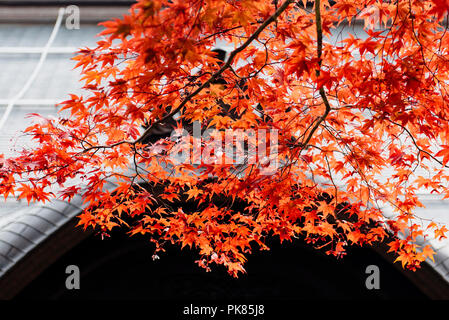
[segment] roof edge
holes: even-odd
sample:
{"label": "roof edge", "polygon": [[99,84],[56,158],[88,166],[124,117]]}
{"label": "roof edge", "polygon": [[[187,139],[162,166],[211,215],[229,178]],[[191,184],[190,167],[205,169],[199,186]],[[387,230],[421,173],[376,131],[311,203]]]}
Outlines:
{"label": "roof edge", "polygon": [[41,243],[31,250],[23,257],[19,260],[0,277],[0,300],[11,300],[25,287],[30,283],[47,268],[64,254],[92,234],[92,230],[83,230],[76,228],[77,222],[76,216],[62,226],[58,228]]}

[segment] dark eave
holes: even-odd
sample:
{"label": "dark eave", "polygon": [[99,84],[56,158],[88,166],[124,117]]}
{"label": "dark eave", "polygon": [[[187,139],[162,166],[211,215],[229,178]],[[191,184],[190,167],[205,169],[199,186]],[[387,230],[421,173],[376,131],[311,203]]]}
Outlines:
{"label": "dark eave", "polygon": [[[90,234],[75,228],[78,221],[77,217],[87,205],[79,194],[70,201],[54,200],[45,204],[38,204],[31,206],[26,205],[16,210],[14,218],[0,224],[0,300],[11,299],[24,287],[53,262],[83,239]],[[110,191],[118,187],[113,182],[107,182],[105,188]]]}

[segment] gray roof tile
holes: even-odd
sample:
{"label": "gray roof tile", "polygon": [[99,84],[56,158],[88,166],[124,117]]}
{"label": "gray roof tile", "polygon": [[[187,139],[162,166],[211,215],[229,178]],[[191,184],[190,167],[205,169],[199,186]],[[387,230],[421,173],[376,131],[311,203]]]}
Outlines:
{"label": "gray roof tile", "polygon": [[54,226],[52,223],[44,219],[37,215],[31,214],[25,214],[17,219],[18,222],[24,223],[31,226],[36,229],[45,234],[47,234],[49,230],[51,230]]}
{"label": "gray roof tile", "polygon": [[2,272],[4,268],[6,268],[11,262],[11,260],[10,260],[6,257],[0,254],[0,272]]}
{"label": "gray roof tile", "polygon": [[43,208],[47,208],[51,210],[56,211],[64,215],[65,216],[72,216],[74,211],[79,211],[80,207],[75,205],[76,204],[69,204],[66,202],[59,200],[55,200],[51,202],[51,204],[42,205]]}
{"label": "gray roof tile", "polygon": [[47,221],[51,222],[54,226],[57,226],[61,224],[61,221],[65,221],[66,220],[66,216],[56,210],[53,210],[47,207],[42,207],[42,208],[39,212],[39,216]]}
{"label": "gray roof tile", "polygon": [[6,226],[3,230],[15,232],[15,233],[19,234],[33,242],[35,242],[43,236],[44,236],[44,234],[36,229],[30,226],[23,223],[19,223],[15,222],[10,224]]}
{"label": "gray roof tile", "polygon": [[4,241],[0,240],[0,255],[7,256],[7,255],[10,251],[12,247],[11,244]]}
{"label": "gray roof tile", "polygon": [[26,250],[26,248],[32,244],[32,241],[17,233],[3,229],[4,230],[0,230],[0,239],[12,245],[16,248],[22,251]]}
{"label": "gray roof tile", "polygon": [[1,248],[1,250],[0,254],[7,258],[10,262],[13,261],[15,261],[18,256],[20,256],[20,254],[25,252],[24,249],[18,248],[17,246],[13,246],[6,242],[1,239],[0,238],[0,242],[4,244]]}

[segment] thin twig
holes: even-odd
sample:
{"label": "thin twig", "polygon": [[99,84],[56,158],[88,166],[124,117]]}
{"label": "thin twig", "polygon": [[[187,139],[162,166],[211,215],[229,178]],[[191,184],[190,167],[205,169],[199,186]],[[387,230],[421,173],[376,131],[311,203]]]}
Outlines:
{"label": "thin twig", "polygon": [[273,22],[276,21],[280,14],[286,10],[290,4],[294,2],[293,0],[286,0],[268,19],[264,21],[252,35],[239,47],[231,52],[229,58],[218,71],[213,74],[212,76],[193,92],[188,95],[175,109],[162,118],[152,123],[134,143],[135,144],[140,142],[144,140],[150,135],[152,129],[155,125],[160,123],[166,120],[174,115],[179,111],[194,97],[200,93],[203,89],[207,87],[222,74],[225,70],[229,68],[237,54],[244,50],[247,47],[255,40],[256,40],[265,28]]}

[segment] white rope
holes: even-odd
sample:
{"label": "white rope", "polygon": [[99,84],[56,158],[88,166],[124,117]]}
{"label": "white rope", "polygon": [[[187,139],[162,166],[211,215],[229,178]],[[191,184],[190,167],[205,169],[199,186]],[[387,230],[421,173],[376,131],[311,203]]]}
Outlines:
{"label": "white rope", "polygon": [[48,40],[46,45],[43,50],[37,65],[30,76],[25,84],[17,95],[11,99],[0,121],[0,131],[2,130],[13,108],[15,103],[24,95],[34,81],[38,74],[48,54],[49,49],[51,46],[59,30],[63,17],[65,13],[65,8],[60,8],[59,10],[57,19],[51,34]]}

